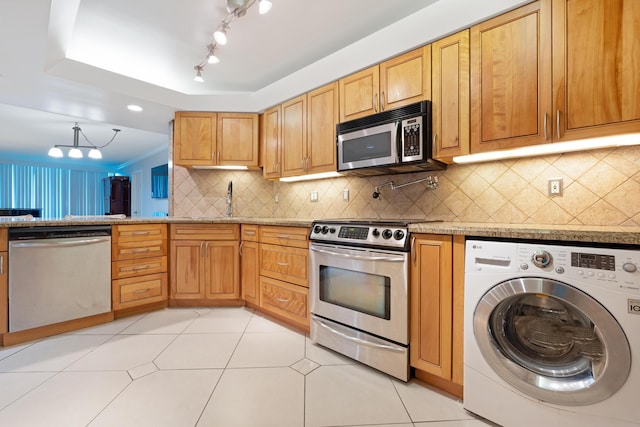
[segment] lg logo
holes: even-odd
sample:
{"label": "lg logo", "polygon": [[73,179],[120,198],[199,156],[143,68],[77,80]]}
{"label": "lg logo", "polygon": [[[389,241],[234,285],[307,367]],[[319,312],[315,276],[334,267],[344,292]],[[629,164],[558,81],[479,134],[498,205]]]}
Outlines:
{"label": "lg logo", "polygon": [[628,302],[628,313],[631,314],[636,314],[640,315],[640,300],[635,300],[629,299]]}

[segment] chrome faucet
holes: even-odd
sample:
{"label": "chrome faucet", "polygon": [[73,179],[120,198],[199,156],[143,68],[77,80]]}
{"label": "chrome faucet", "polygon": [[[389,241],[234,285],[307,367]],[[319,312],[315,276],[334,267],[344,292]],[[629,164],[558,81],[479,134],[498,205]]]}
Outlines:
{"label": "chrome faucet", "polygon": [[226,199],[227,208],[225,214],[228,218],[232,216],[232,181],[229,181],[227,190]]}

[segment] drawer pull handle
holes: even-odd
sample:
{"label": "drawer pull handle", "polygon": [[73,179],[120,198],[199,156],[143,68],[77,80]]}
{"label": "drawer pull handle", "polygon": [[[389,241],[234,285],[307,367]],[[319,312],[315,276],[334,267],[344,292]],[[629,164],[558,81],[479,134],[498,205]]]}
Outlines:
{"label": "drawer pull handle", "polygon": [[288,235],[277,235],[278,238],[283,239],[290,239],[290,236]]}
{"label": "drawer pull handle", "polygon": [[141,294],[148,293],[151,289],[149,288],[144,289],[136,290],[132,293],[137,294]]}
{"label": "drawer pull handle", "polygon": [[276,300],[280,302],[285,303],[290,301],[290,299],[286,298],[276,297]]}
{"label": "drawer pull handle", "polygon": [[277,265],[285,267],[290,265],[288,264],[290,263],[283,262],[277,262]]}
{"label": "drawer pull handle", "polygon": [[137,248],[132,250],[133,253],[145,253],[150,251],[152,249],[148,248]]}
{"label": "drawer pull handle", "polygon": [[244,234],[250,236],[254,236],[256,234],[255,231],[245,231]]}
{"label": "drawer pull handle", "polygon": [[149,231],[135,231],[137,232],[133,232],[132,235],[139,236],[144,235],[148,235],[150,234]]}
{"label": "drawer pull handle", "polygon": [[4,255],[0,255],[0,276],[3,275],[4,275]]}
{"label": "drawer pull handle", "polygon": [[134,271],[145,270],[151,268],[151,266],[149,265],[143,265],[141,266],[135,266],[130,269]]}

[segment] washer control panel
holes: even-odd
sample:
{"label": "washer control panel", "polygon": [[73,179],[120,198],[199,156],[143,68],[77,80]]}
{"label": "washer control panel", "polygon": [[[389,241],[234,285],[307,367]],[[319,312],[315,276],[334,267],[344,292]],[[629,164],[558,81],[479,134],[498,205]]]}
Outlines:
{"label": "washer control panel", "polygon": [[466,271],[481,271],[489,273],[500,271],[509,271],[517,275],[518,271],[529,276],[537,274],[562,280],[577,280],[623,290],[640,293],[640,250],[622,248],[550,245],[531,243],[480,241],[468,240],[467,247]]}

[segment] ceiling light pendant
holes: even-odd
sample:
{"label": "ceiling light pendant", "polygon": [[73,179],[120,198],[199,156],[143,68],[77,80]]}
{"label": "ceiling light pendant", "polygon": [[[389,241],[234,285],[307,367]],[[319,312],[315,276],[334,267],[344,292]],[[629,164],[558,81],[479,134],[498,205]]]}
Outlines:
{"label": "ceiling light pendant", "polygon": [[226,32],[229,27],[225,22],[222,22],[220,26],[214,33],[213,37],[216,42],[221,45],[225,45],[227,42],[227,36]]}
{"label": "ceiling light pendant", "polygon": [[210,44],[207,46],[209,51],[208,56],[207,62],[210,64],[216,64],[220,62],[220,59],[216,56],[214,50],[215,50],[215,46],[214,44]]}
{"label": "ceiling light pendant", "polygon": [[71,148],[68,153],[68,156],[71,158],[83,158],[83,156],[82,151],[78,148]]}
{"label": "ceiling light pendant", "polygon": [[263,15],[267,13],[271,10],[272,6],[272,2],[269,0],[259,0],[259,14]]}
{"label": "ceiling light pendant", "polygon": [[49,157],[62,158],[64,155],[61,149],[57,147],[51,147],[48,153]]}
{"label": "ceiling light pendant", "polygon": [[96,148],[93,148],[89,151],[88,156],[89,158],[96,159],[102,159],[102,155],[100,150]]}
{"label": "ceiling light pendant", "polygon": [[[113,128],[114,134],[112,137],[107,143],[100,147],[96,146],[89,141],[82,131],[78,123],[76,122],[73,127],[74,135],[73,145],[67,145],[57,144],[48,151],[48,155],[52,157],[59,158],[63,158],[63,153],[60,147],[69,147],[70,149],[67,155],[71,158],[78,159],[83,158],[83,154],[80,148],[86,148],[90,149],[88,157],[92,159],[102,159],[102,154],[100,149],[109,145],[115,138],[120,130]],[[82,134],[85,139],[90,145],[79,145],[79,135]]]}
{"label": "ceiling light pendant", "polygon": [[196,76],[194,77],[194,81],[202,83],[204,80],[202,76],[202,73],[203,67],[198,65],[193,68],[196,70]]}

